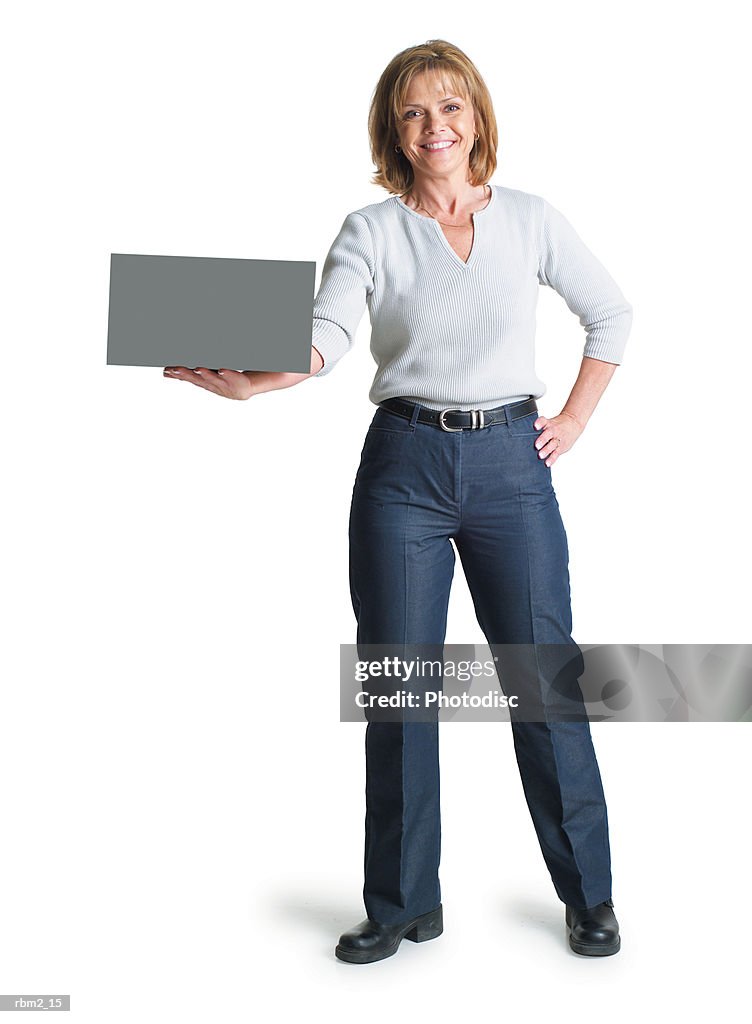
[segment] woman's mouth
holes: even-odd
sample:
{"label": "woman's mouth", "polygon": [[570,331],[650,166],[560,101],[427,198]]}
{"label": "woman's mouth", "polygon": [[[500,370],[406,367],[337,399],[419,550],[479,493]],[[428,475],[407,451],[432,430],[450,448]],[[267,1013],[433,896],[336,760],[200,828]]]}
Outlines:
{"label": "woman's mouth", "polygon": [[422,144],[420,148],[422,148],[428,152],[440,152],[449,148],[454,145],[454,140],[449,140],[435,143]]}

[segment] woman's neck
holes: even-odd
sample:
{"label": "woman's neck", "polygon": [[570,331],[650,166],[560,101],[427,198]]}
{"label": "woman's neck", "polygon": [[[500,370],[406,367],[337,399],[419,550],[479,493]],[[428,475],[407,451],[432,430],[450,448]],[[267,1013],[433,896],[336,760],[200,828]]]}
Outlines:
{"label": "woman's neck", "polygon": [[450,182],[432,180],[425,181],[414,181],[409,191],[400,198],[412,209],[421,211],[437,218],[451,220],[459,217],[468,210],[485,205],[489,198],[490,186],[486,185],[471,186],[467,181],[462,186],[457,186]]}

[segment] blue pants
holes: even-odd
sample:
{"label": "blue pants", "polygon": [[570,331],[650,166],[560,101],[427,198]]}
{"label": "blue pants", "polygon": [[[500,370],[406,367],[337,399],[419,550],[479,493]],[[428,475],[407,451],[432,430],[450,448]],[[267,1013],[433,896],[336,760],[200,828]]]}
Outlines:
{"label": "blue pants", "polygon": [[[534,448],[536,413],[479,429],[447,432],[431,424],[410,420],[378,407],[368,430],[353,490],[349,527],[351,592],[359,644],[422,644],[443,646],[455,559],[453,541],[461,560],[479,624],[489,644],[573,644],[567,542],[550,470]],[[441,901],[440,878],[439,721],[368,721],[366,731],[365,905],[369,919],[394,925],[435,909]],[[578,908],[591,907],[612,896],[607,809],[588,721],[516,721],[512,715],[513,742],[525,796],[547,868],[561,902]]]}

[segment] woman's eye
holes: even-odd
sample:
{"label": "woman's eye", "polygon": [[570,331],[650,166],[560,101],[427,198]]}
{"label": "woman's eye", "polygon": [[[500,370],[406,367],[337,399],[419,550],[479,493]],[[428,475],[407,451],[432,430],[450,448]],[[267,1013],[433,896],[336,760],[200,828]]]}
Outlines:
{"label": "woman's eye", "polygon": [[[405,119],[415,119],[411,116],[414,114],[418,114],[418,111],[413,110],[406,113],[405,115]],[[448,110],[451,109],[459,110],[460,108],[458,104],[448,104],[447,107]]]}

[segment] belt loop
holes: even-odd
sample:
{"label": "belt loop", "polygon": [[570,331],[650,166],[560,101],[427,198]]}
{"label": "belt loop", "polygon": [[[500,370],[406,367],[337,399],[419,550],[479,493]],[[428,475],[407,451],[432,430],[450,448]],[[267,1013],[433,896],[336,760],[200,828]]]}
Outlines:
{"label": "belt loop", "polygon": [[421,407],[419,404],[415,403],[414,406],[410,421],[410,426],[414,431],[416,422],[420,413]]}

